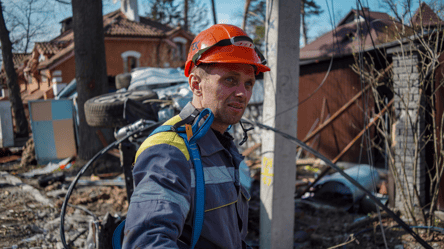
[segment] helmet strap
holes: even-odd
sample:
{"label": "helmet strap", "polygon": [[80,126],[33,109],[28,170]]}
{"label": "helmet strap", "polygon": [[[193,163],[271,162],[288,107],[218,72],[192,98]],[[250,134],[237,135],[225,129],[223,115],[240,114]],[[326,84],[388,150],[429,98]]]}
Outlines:
{"label": "helmet strap", "polygon": [[254,129],[254,127],[246,128],[248,129],[244,128],[242,121],[239,121],[240,124],[243,131],[243,138],[241,142],[239,143],[239,147],[240,146],[245,143],[248,139],[248,135],[247,132]]}
{"label": "helmet strap", "polygon": [[251,38],[247,36],[236,36],[238,37],[233,37],[229,39],[220,40],[220,41],[210,46],[200,50],[192,57],[192,61],[194,65],[198,65],[198,62],[203,54],[207,51],[214,47],[219,46],[227,46],[232,45],[236,46],[240,46],[242,45],[237,45],[235,44],[242,41],[246,41],[252,43],[254,47],[255,48],[253,48],[260,59],[262,64],[266,65],[267,62],[265,58],[256,46],[254,46],[253,42]]}

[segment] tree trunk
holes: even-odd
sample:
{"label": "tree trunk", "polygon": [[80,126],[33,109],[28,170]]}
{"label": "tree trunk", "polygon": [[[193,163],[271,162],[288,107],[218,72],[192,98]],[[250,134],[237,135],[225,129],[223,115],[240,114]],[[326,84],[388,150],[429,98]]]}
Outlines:
{"label": "tree trunk", "polygon": [[9,32],[6,27],[3,15],[3,8],[0,0],[0,36],[2,47],[2,51],[3,65],[5,70],[6,76],[6,80],[8,88],[9,99],[11,103],[12,109],[14,115],[15,127],[15,131],[16,137],[25,137],[29,136],[28,129],[28,124],[24,110],[23,103],[21,98],[20,89],[17,80],[17,76],[16,72],[14,68],[12,50],[12,45],[9,36]]}
{"label": "tree trunk", "polygon": [[184,25],[183,29],[186,31],[188,31],[188,27],[189,29],[188,24],[188,0],[185,0],[184,3]]}
{"label": "tree trunk", "polygon": [[213,19],[215,25],[216,23],[217,25],[217,19],[215,7],[215,0],[211,0],[212,4]]}
{"label": "tree trunk", "polygon": [[108,92],[108,88],[105,55],[104,36],[102,10],[102,1],[76,0],[72,0],[74,41],[75,43],[75,56],[77,91],[78,95],[77,99],[77,103],[79,119],[79,143],[78,156],[82,159],[87,160],[91,158],[103,147],[96,133],[97,129],[89,126],[86,122],[84,108],[84,103],[89,99],[95,96]]}
{"label": "tree trunk", "polygon": [[242,29],[245,30],[247,21],[248,14],[249,8],[251,1],[252,0],[246,0],[245,5],[243,18]]}

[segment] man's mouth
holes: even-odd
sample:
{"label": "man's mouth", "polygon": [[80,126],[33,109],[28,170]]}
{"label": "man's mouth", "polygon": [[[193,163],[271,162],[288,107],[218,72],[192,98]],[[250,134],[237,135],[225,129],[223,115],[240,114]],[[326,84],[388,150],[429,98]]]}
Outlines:
{"label": "man's mouth", "polygon": [[244,109],[244,105],[240,103],[231,103],[229,104],[228,105],[228,106],[233,108],[235,109],[242,110]]}

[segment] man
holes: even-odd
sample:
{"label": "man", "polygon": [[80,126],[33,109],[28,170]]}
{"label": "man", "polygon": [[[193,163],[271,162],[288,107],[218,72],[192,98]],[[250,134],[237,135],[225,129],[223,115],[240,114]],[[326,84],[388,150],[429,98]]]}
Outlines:
{"label": "man", "polygon": [[[224,24],[217,24],[197,35],[191,46],[185,68],[185,74],[188,78],[189,85],[193,93],[193,99],[179,114],[164,124],[172,125],[195,116],[201,109],[209,108],[214,116],[211,128],[197,143],[205,176],[205,211],[203,228],[195,248],[247,248],[244,240],[247,233],[249,193],[239,184],[239,165],[243,159],[234,145],[232,137],[226,132],[229,126],[239,122],[251,97],[256,73],[270,71],[263,63],[263,58],[245,32],[235,26]],[[125,227],[125,235],[123,248],[186,248],[190,246],[193,221],[193,212],[195,205],[195,192],[194,167],[183,138],[175,132],[162,132],[151,136],[142,144],[137,153],[133,173],[136,187],[131,199]],[[191,125],[198,120],[191,120]]]}

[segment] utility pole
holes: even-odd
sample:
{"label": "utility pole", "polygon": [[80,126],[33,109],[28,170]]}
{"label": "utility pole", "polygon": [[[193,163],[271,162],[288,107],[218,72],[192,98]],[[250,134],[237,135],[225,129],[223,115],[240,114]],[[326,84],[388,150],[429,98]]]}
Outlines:
{"label": "utility pole", "polygon": [[[265,55],[271,71],[264,75],[264,92],[263,123],[291,135],[296,136],[297,126],[297,110],[299,77],[299,45],[301,1],[268,0],[265,31],[266,51]],[[294,201],[296,177],[296,167],[295,163],[296,145],[290,141],[271,131],[263,131],[262,136],[262,141],[268,141],[262,144],[261,191],[260,249],[294,248]]]}

